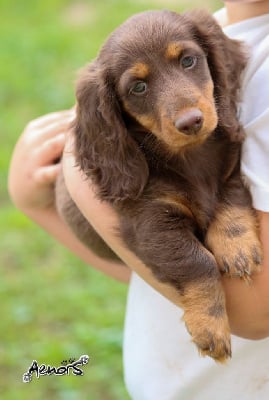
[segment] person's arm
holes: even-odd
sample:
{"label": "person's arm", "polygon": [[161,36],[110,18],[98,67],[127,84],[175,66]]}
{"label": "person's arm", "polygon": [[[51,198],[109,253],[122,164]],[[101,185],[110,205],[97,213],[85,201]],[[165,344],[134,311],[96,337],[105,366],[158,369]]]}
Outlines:
{"label": "person's arm", "polygon": [[259,211],[258,215],[260,223],[260,235],[263,251],[263,262],[261,272],[253,277],[252,281],[248,286],[244,281],[228,278],[223,278],[223,282],[226,294],[227,307],[231,326],[233,333],[237,335],[252,339],[260,339],[269,336],[269,245],[269,213]]}
{"label": "person's arm", "polygon": [[[115,233],[115,229],[118,225],[118,219],[116,214],[109,205],[104,202],[100,202],[96,197],[95,190],[90,184],[89,180],[84,178],[82,173],[75,165],[75,161],[72,155],[72,140],[70,137],[63,159],[63,166],[67,187],[72,197],[84,215],[108,244],[119,256],[127,265],[158,291],[178,306],[180,306],[179,296],[174,288],[170,285],[161,283],[156,279],[148,268],[132,253],[125,247],[120,239]],[[269,336],[269,250],[266,244],[269,239],[269,214],[264,213],[260,213],[261,233],[262,244],[264,249],[264,259],[262,272],[258,275],[253,277],[252,283],[249,285],[239,279],[223,278],[223,282],[227,298],[228,313],[232,330],[236,335],[251,339],[260,339]]]}
{"label": "person's arm", "polygon": [[229,24],[237,23],[238,22],[252,18],[269,13],[269,4],[268,0],[241,0],[239,1],[231,0],[224,1],[227,12],[228,21],[226,22]]}
{"label": "person's arm", "polygon": [[54,205],[54,183],[60,168],[59,160],[61,157],[65,142],[65,135],[68,130],[70,122],[73,117],[73,111],[65,111],[47,115],[31,122],[26,128],[18,141],[14,150],[10,165],[9,178],[9,191],[11,199],[18,208],[55,238],[69,249],[85,262],[118,280],[125,282],[129,280],[130,272],[128,268],[123,265],[106,261],[98,257],[93,253],[78,240],[58,215]]}
{"label": "person's arm", "polygon": [[[268,245],[269,237],[269,213],[263,212],[258,212],[260,223],[260,236],[263,248],[263,268],[260,274],[254,277],[252,284],[248,286],[242,282],[232,279],[224,278],[223,283],[225,288],[230,320],[233,331],[236,334],[252,338],[261,338],[269,335],[269,249]],[[224,0],[227,13],[227,17],[226,26],[232,24],[269,13],[269,2],[266,0],[242,0],[240,1]],[[257,93],[257,99],[261,94]],[[261,142],[259,141],[261,147]]]}

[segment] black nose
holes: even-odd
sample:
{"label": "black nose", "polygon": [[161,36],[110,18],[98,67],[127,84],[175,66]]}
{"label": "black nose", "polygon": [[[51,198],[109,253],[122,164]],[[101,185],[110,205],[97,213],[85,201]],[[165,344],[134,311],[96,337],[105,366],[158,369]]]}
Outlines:
{"label": "black nose", "polygon": [[187,111],[177,118],[175,122],[175,126],[177,130],[185,134],[189,135],[198,133],[198,132],[201,128],[203,124],[203,120],[204,120],[202,112],[198,109],[194,108]]}

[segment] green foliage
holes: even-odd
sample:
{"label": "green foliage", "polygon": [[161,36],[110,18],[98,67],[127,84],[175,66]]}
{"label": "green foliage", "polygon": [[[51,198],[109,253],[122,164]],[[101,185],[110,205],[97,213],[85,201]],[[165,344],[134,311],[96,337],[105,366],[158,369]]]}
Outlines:
{"label": "green foliage", "polygon": [[[9,161],[14,145],[27,121],[45,113],[70,107],[74,104],[74,83],[78,69],[94,58],[101,44],[109,33],[128,16],[136,12],[151,8],[169,8],[180,10],[179,1],[105,0],[100,1],[50,0],[0,0],[0,142],[0,261],[1,275],[0,284],[1,306],[0,347],[0,397],[7,400],[24,399],[80,399],[107,400],[128,398],[123,381],[122,360],[122,335],[127,288],[85,265],[56,243],[10,204],[6,187]],[[85,376],[43,377],[28,384],[22,384],[22,375],[29,367],[34,358],[40,363],[59,366],[62,360],[77,357],[87,353],[91,358],[90,363],[84,367]],[[217,0],[211,0],[210,6],[217,6]],[[189,1],[182,1],[180,5],[187,7]],[[201,0],[195,0],[192,5],[202,4]]]}

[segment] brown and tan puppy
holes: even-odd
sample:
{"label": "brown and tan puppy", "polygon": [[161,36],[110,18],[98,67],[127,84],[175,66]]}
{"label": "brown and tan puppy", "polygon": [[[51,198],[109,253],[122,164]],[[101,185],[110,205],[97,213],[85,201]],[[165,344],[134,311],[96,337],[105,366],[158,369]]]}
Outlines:
{"label": "brown and tan puppy", "polygon": [[[240,44],[226,37],[213,18],[205,12],[193,12],[181,15],[168,11],[152,11],[133,16],[112,33],[96,58],[84,71],[77,85],[77,117],[73,127],[76,144],[76,157],[78,165],[97,187],[99,198],[110,203],[117,210],[120,220],[120,233],[127,246],[136,254],[161,282],[172,284],[180,294],[186,325],[201,354],[208,355],[221,362],[231,355],[230,332],[221,280],[222,273],[246,279],[259,269],[261,261],[261,251],[257,233],[257,224],[249,193],[243,184],[240,174],[240,151],[244,133],[237,117],[237,105],[241,74],[246,63]],[[65,190],[61,176],[56,190],[60,212],[83,242],[105,257],[116,257],[96,234],[76,208]]]}

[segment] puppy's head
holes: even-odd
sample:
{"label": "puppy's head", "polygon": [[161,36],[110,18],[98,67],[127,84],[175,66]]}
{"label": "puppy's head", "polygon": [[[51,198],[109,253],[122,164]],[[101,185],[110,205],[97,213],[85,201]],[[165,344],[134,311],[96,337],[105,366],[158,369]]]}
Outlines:
{"label": "puppy's head", "polygon": [[96,60],[87,68],[78,85],[77,95],[78,103],[78,114],[76,127],[77,143],[77,154],[79,163],[97,182],[103,198],[120,199],[138,196],[142,192],[148,177],[147,163],[141,151],[127,130],[123,115],[129,115],[147,132],[157,138],[158,142],[171,154],[179,154],[183,149],[200,144],[213,132],[218,124],[233,140],[242,133],[236,117],[236,100],[240,75],[244,65],[243,58],[239,51],[239,44],[227,38],[212,17],[204,13],[193,13],[182,15],[167,11],[154,11],[135,15],[119,27],[109,38],[101,50]]}

